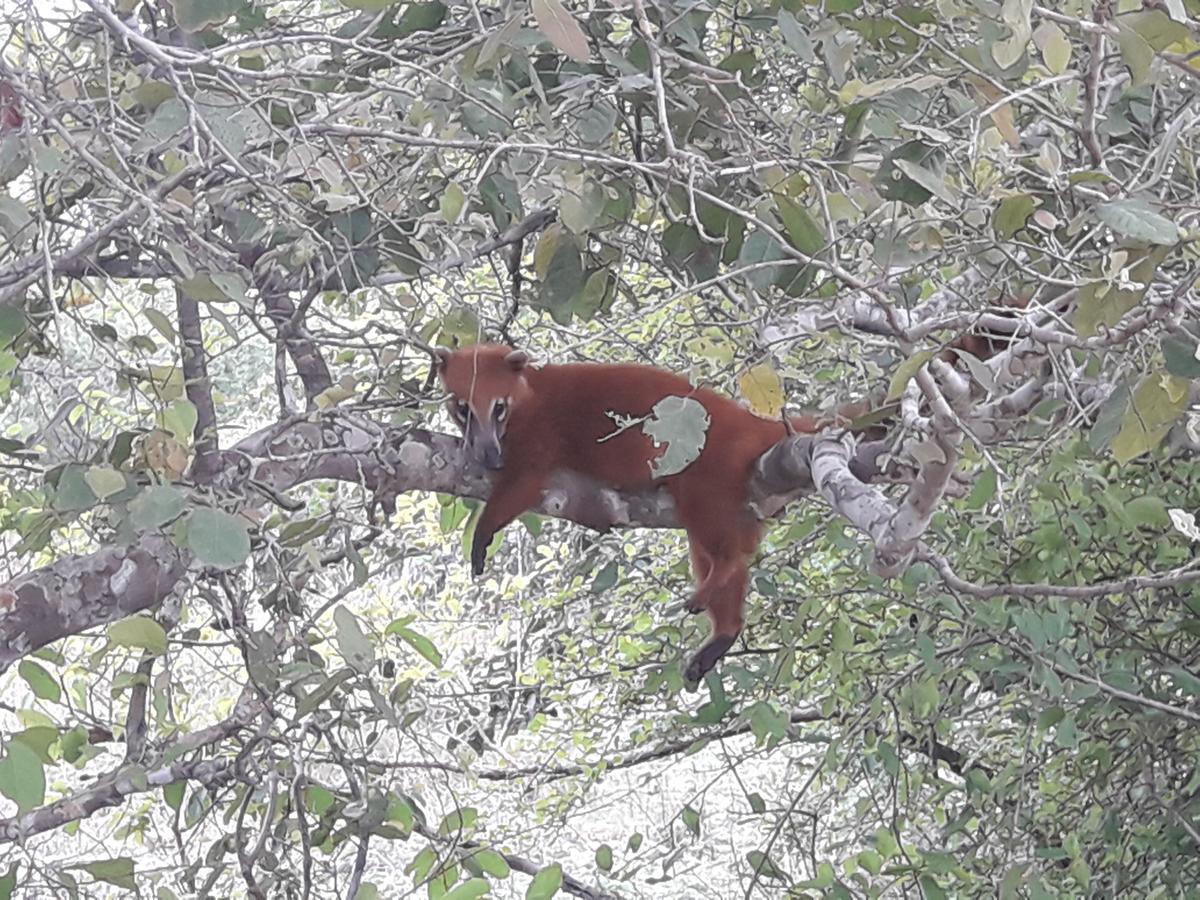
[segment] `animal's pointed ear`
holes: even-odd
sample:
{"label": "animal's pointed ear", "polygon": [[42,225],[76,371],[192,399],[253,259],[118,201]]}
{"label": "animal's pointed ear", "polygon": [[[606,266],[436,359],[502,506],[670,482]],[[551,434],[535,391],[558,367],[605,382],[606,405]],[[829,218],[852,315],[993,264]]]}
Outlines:
{"label": "animal's pointed ear", "polygon": [[435,370],[440,373],[445,371],[451,357],[451,351],[444,347],[435,347],[433,350],[433,362]]}
{"label": "animal's pointed ear", "polygon": [[513,371],[521,371],[530,361],[528,354],[524,351],[520,350],[514,350],[505,356],[505,361]]}

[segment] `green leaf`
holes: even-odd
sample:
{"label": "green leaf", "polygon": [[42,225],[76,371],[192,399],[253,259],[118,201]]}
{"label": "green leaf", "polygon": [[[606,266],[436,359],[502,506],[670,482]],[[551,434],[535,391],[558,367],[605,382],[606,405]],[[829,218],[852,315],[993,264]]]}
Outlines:
{"label": "green leaf", "polygon": [[457,835],[462,832],[468,832],[473,829],[478,819],[478,812],[473,808],[468,807],[458,809],[446,815],[439,826],[438,833],[444,836]]}
{"label": "green leaf", "polygon": [[560,219],[566,227],[576,234],[582,234],[593,227],[601,220],[606,204],[606,195],[601,185],[587,178],[577,189],[564,192],[560,205]]}
{"label": "green leaf", "polygon": [[586,37],[579,25],[559,0],[532,0],[531,6],[540,31],[553,45],[567,56],[579,62],[586,62],[590,56]]}
{"label": "green leaf", "polygon": [[786,735],[789,719],[787,713],[768,701],[757,701],[748,709],[746,714],[753,732],[760,743],[768,743],[772,738],[776,741],[782,740]]}
{"label": "green leaf", "polygon": [[608,872],[612,870],[614,860],[612,847],[607,844],[602,844],[595,850],[595,862],[597,866],[601,871]]}
{"label": "green leaf", "polygon": [[933,351],[920,351],[902,363],[898,366],[889,383],[889,390],[886,398],[889,402],[898,398],[903,394],[910,380],[915,377],[923,365],[935,355]]}
{"label": "green leaf", "polygon": [[69,763],[75,763],[81,757],[83,749],[88,743],[88,731],[80,725],[76,727],[62,734],[59,740],[59,745],[62,758]]}
{"label": "green leaf", "polygon": [[894,835],[888,829],[880,828],[875,831],[875,846],[877,850],[885,859],[897,856],[900,852],[900,847]]}
{"label": "green leaf", "polygon": [[1171,667],[1166,670],[1174,683],[1178,688],[1193,696],[1200,696],[1200,678],[1188,671],[1178,667]]}
{"label": "green leaf", "polygon": [[[699,234],[694,227],[684,222],[676,222],[665,228],[661,238],[661,246],[668,264],[692,281],[705,281],[715,276],[718,270],[720,259],[720,247],[702,240]],[[775,273],[769,270],[766,283],[770,285]],[[754,273],[748,276],[752,281],[758,273]],[[743,260],[743,262],[754,262],[758,260]],[[772,245],[778,246],[775,242],[771,241]]]}
{"label": "green leaf", "polygon": [[135,871],[134,861],[126,856],[107,860],[103,860],[80,864],[76,867],[85,871],[97,880],[106,882],[130,891],[136,890]]}
{"label": "green leaf", "polygon": [[681,819],[690,832],[696,837],[700,837],[700,813],[689,805],[684,807],[681,813]]}
{"label": "green leaf", "polygon": [[880,854],[871,850],[864,850],[857,855],[856,860],[861,867],[873,875],[878,875],[881,871],[883,860]]}
{"label": "green leaf", "polygon": [[1164,335],[1161,344],[1166,369],[1170,374],[1185,378],[1200,378],[1200,344],[1194,334],[1195,325],[1193,323],[1192,330],[1181,328],[1173,333]]}
{"label": "green leaf", "polygon": [[651,417],[642,422],[642,429],[658,448],[667,443],[667,450],[651,461],[651,473],[656,479],[681,472],[699,456],[705,444],[710,418],[703,404],[691,397],[667,396],[654,405]]}
{"label": "green leaf", "polygon": [[1110,201],[1099,206],[1096,212],[1098,219],[1120,236],[1153,244],[1171,246],[1180,241],[1180,229],[1175,223],[1155,211],[1146,202],[1135,199],[1123,199]]}
{"label": "green leaf", "polygon": [[387,812],[387,821],[399,826],[406,835],[411,834],[415,821],[415,816],[412,808],[408,802],[402,798],[392,795],[391,794]]}
{"label": "green leaf", "polygon": [[465,195],[461,187],[455,182],[451,182],[441,196],[439,203],[441,215],[446,222],[451,224],[457,221],[465,203]]}
{"label": "green leaf", "polygon": [[[583,143],[590,146],[599,146],[606,142],[615,129],[619,114],[615,105],[609,100],[603,97],[596,97],[593,102],[578,113],[575,124],[575,131]],[[605,198],[606,207],[610,200],[606,193]]]}
{"label": "green leaf", "polygon": [[980,473],[967,497],[965,498],[964,505],[967,509],[974,510],[982,509],[986,504],[996,493],[998,476],[996,470],[989,466]]}
{"label": "green leaf", "polygon": [[0,232],[8,236],[10,242],[19,246],[27,242],[33,233],[33,218],[23,203],[5,193],[0,192]]}
{"label": "green leaf", "polygon": [[777,23],[786,46],[803,61],[810,62],[815,59],[815,51],[811,40],[792,13],[785,9],[781,9],[778,15]]}
{"label": "green leaf", "polygon": [[424,658],[433,665],[440,668],[443,664],[443,658],[439,650],[431,640],[408,627],[407,623],[408,619],[401,619],[391,622],[385,631],[385,634],[395,634],[406,642]]}
{"label": "green leaf", "polygon": [[16,803],[19,815],[29,811],[43,804],[45,793],[45,775],[42,762],[35,750],[22,741],[11,740],[6,744],[4,757],[0,759],[0,793]]}
{"label": "green leaf", "polygon": [[186,519],[186,545],[203,564],[216,568],[227,569],[239,566],[246,561],[250,553],[250,540],[245,521],[239,517],[214,509],[205,507],[193,510]]}
{"label": "green leaf", "polygon": [[336,640],[339,651],[348,664],[361,673],[368,673],[375,660],[375,652],[373,644],[361,628],[358,618],[343,605],[338,605],[332,613],[336,629]]}
{"label": "green leaf", "polygon": [[1157,447],[1187,406],[1189,382],[1160,370],[1145,376],[1134,390],[1131,405],[1125,416],[1121,429],[1112,442],[1112,452],[1118,462],[1125,463]]}
{"label": "green leaf", "polygon": [[0,349],[7,349],[26,329],[27,323],[24,311],[21,307],[9,304],[0,305]]}
{"label": "green leaf", "polygon": [[125,475],[108,465],[93,465],[87,469],[84,475],[85,480],[97,498],[102,500],[123,490],[126,485]]}
{"label": "green leaf", "polygon": [[[777,240],[765,231],[755,230],[744,242],[736,259],[740,266],[751,266],[770,263],[745,274],[745,280],[759,292],[765,292],[773,285],[790,285],[800,270],[795,263],[787,262],[790,258]],[[701,270],[696,270],[695,278],[705,277]],[[713,274],[716,274],[716,259],[713,263]],[[811,267],[805,266],[803,272],[811,272]],[[811,277],[806,275],[806,280],[811,282]]]}
{"label": "green leaf", "polygon": [[491,886],[487,879],[477,876],[459,884],[443,895],[442,900],[475,900],[486,895],[490,891]]}
{"label": "green leaf", "polygon": [[130,518],[134,526],[140,530],[159,528],[179,516],[183,511],[185,503],[185,494],[177,488],[167,485],[157,485],[145,488],[129,504]]}
{"label": "green leaf", "polygon": [[18,869],[18,864],[14,862],[8,869],[6,874],[0,877],[0,900],[11,900],[12,895],[16,885]]}
{"label": "green leaf", "polygon": [[53,500],[54,509],[67,512],[78,512],[92,507],[97,502],[97,498],[85,479],[85,467],[72,465],[67,467],[61,472],[56,485]]}
{"label": "green leaf", "polygon": [[1024,227],[1026,222],[1037,206],[1035,199],[1027,194],[1004,197],[997,208],[993,221],[993,226],[998,236],[1006,240],[1011,238]]}
{"label": "green leaf", "polygon": [[186,790],[186,783],[182,781],[178,781],[163,786],[162,790],[163,794],[164,800],[171,809],[178,812],[182,807],[183,802]]}
{"label": "green leaf", "polygon": [[401,0],[340,0],[341,4],[346,8],[368,12],[377,12],[401,2]]}
{"label": "green leaf", "polygon": [[177,335],[171,322],[166,315],[156,309],[151,308],[147,308],[142,311],[144,316],[159,333],[169,342],[173,344],[177,340]]}
{"label": "green leaf", "polygon": [[1043,60],[1052,74],[1059,75],[1065,73],[1070,62],[1072,50],[1070,42],[1066,34],[1056,23],[1045,21],[1035,30],[1033,37],[1042,54]]}
{"label": "green leaf", "polygon": [[193,32],[201,30],[209,26],[222,24],[225,20],[243,8],[246,0],[170,0],[175,13],[175,19],[180,28]]}
{"label": "green leaf", "polygon": [[[944,184],[946,153],[938,147],[919,141],[908,141],[886,155],[873,179],[874,184],[885,199],[899,201],[914,207],[924,204],[935,192],[925,185],[933,178]],[[919,181],[911,177],[912,167],[897,165],[900,160],[926,169],[928,174]]]}
{"label": "green leaf", "polygon": [[565,311],[568,322],[570,317],[569,303],[584,284],[582,262],[579,250],[573,238],[565,235],[555,243],[553,254],[548,263],[540,287],[540,300],[552,313]]}
{"label": "green leaf", "polygon": [[215,272],[210,274],[209,278],[220,294],[215,300],[222,300],[226,299],[245,304],[246,300],[247,283],[238,272]]}
{"label": "green leaf", "polygon": [[948,895],[932,876],[922,874],[919,879],[920,885],[924,895],[925,900],[948,900]]}
{"label": "green leaf", "polygon": [[491,33],[478,54],[475,65],[477,69],[486,69],[491,68],[498,55],[501,48],[510,46],[516,36],[520,33],[523,14],[523,10],[521,15],[515,15]]}
{"label": "green leaf", "polygon": [[58,683],[50,673],[36,661],[29,659],[25,659],[18,664],[18,673],[29,685],[35,696],[41,699],[57,703],[61,698],[61,689]]}
{"label": "green leaf", "polygon": [[619,570],[618,564],[616,560],[610,560],[595,576],[590,587],[591,592],[597,594],[602,594],[609,590],[616,582]]}
{"label": "green leaf", "polygon": [[493,850],[482,848],[474,852],[472,857],[483,871],[495,878],[507,878],[512,873],[509,864],[502,855]]}
{"label": "green leaf", "polygon": [[422,31],[432,31],[438,28],[444,19],[447,10],[445,5],[437,0],[430,2],[417,2],[409,4],[397,22],[396,32],[399,37],[404,37]]}
{"label": "green leaf", "polygon": [[1057,745],[1065,749],[1075,749],[1078,745],[1079,738],[1076,729],[1075,717],[1071,715],[1064,718],[1056,728],[1055,739]]}
{"label": "green leaf", "polygon": [[914,712],[921,719],[929,719],[938,708],[940,701],[940,693],[936,679],[928,678],[917,682],[912,685],[911,695]]}
{"label": "green leaf", "polygon": [[826,236],[806,209],[798,203],[784,196],[775,196],[775,204],[790,240],[796,248],[807,255],[814,256],[824,248],[827,242]]}
{"label": "green leaf", "polygon": [[1110,327],[1116,325],[1124,315],[1141,301],[1160,264],[1167,256],[1169,248],[1158,245],[1128,267],[1128,281],[1133,286],[1121,287],[1102,281],[1087,282],[1079,290],[1079,301],[1074,320],[1075,328],[1082,337],[1090,337],[1097,334],[1101,325]]}
{"label": "green leaf", "polygon": [[456,307],[447,313],[440,321],[437,342],[444,346],[453,346],[458,345],[467,346],[478,342],[481,329],[481,325],[475,313],[467,307]]}
{"label": "green leaf", "polygon": [[336,798],[332,792],[320,785],[310,784],[305,789],[305,805],[317,816],[322,816],[334,805]]}
{"label": "green leaf", "polygon": [[[781,881],[789,880],[787,874],[782,870],[778,868],[768,855],[759,850],[752,850],[747,853],[747,858],[752,870],[757,873],[760,878]],[[810,881],[797,884],[796,888],[804,888],[809,887],[821,889],[828,888],[835,881],[833,870],[829,863],[820,863],[817,870],[817,877]]]}
{"label": "green leaf", "polygon": [[1147,41],[1138,33],[1124,24],[1118,19],[1116,40],[1122,56],[1131,73],[1132,87],[1138,87],[1145,83],[1149,76],[1155,55],[1153,49]]}
{"label": "green leaf", "polygon": [[563,877],[562,866],[556,863],[544,867],[535,874],[526,892],[526,900],[548,900],[557,894],[562,885]]}
{"label": "green leaf", "polygon": [[117,646],[141,649],[154,655],[164,655],[168,648],[168,640],[166,632],[158,622],[146,615],[136,615],[111,623],[107,629],[108,639]]}
{"label": "green leaf", "polygon": [[1024,55],[1032,33],[1030,20],[1033,4],[1032,0],[1004,0],[1001,9],[1001,18],[1010,31],[1008,37],[993,43],[990,49],[993,60],[1000,69],[1009,69],[1018,63]]}
{"label": "green leaf", "polygon": [[1124,510],[1129,519],[1134,526],[1148,526],[1154,528],[1167,528],[1170,524],[1170,519],[1165,502],[1159,497],[1148,495],[1134,498],[1125,504]]}
{"label": "green leaf", "polygon": [[940,171],[935,171],[917,163],[902,158],[898,158],[892,161],[896,169],[913,182],[928,191],[931,195],[936,196],[948,203],[953,203],[955,199],[954,193],[946,182],[944,173]]}

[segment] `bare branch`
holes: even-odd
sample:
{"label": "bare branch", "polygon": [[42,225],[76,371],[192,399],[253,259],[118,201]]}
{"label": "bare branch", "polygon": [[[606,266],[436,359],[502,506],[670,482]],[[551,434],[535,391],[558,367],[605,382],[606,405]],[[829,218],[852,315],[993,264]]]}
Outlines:
{"label": "bare branch", "polygon": [[177,284],[175,288],[184,385],[187,398],[196,409],[197,419],[194,429],[195,458],[192,467],[193,478],[202,483],[211,480],[220,466],[217,420],[207,368],[207,354],[204,346],[202,326],[198,301]]}

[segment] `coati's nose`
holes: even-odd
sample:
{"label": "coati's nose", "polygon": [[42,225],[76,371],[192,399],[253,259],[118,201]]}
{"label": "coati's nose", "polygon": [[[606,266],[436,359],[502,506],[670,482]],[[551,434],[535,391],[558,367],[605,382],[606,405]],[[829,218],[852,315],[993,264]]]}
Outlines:
{"label": "coati's nose", "polygon": [[484,468],[495,471],[503,468],[503,454],[494,444],[483,447],[479,460]]}

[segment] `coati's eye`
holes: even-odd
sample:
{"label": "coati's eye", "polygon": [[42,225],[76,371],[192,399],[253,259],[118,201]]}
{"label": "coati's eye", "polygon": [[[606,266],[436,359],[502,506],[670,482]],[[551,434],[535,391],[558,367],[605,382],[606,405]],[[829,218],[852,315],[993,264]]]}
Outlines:
{"label": "coati's eye", "polygon": [[469,404],[464,401],[452,401],[450,408],[453,416],[461,423],[465,423],[469,414]]}
{"label": "coati's eye", "polygon": [[500,422],[504,421],[508,413],[508,409],[506,401],[503,399],[496,399],[493,404],[493,416],[496,421]]}

